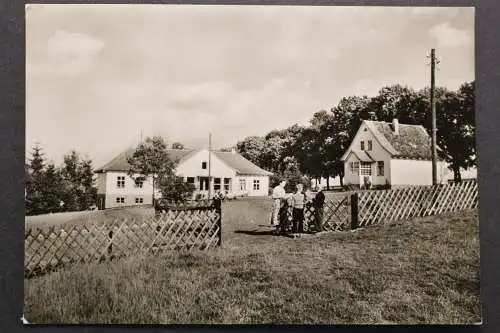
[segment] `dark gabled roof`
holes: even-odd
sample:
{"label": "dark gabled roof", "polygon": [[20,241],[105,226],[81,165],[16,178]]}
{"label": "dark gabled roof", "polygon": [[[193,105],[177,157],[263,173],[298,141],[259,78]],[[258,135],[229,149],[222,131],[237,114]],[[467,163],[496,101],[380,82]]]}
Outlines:
{"label": "dark gabled roof", "polygon": [[[128,163],[126,159],[134,154],[135,148],[129,148],[115,157],[110,161],[101,167],[95,170],[97,173],[109,171],[120,171],[127,172],[130,168]],[[183,161],[193,154],[199,150],[193,149],[167,149],[169,155],[172,160],[179,162]]]}
{"label": "dark gabled roof", "polygon": [[273,174],[259,167],[250,161],[248,160],[238,153],[234,152],[230,152],[214,151],[213,153],[221,160],[230,167],[234,169],[239,175],[246,175],[267,176]]}
{"label": "dark gabled roof", "polygon": [[365,121],[366,125],[370,128],[379,142],[387,151],[391,153],[393,159],[399,159],[432,160],[431,143],[431,139],[424,127],[420,125],[399,124],[399,133],[395,135],[392,123],[375,121]]}
{"label": "dark gabled roof", "polygon": [[363,162],[373,162],[375,161],[368,152],[364,151],[356,150],[352,150],[351,153],[357,156],[358,159]]}
{"label": "dark gabled roof", "polygon": [[[273,174],[262,169],[245,158],[238,153],[217,151],[213,151],[214,155],[231,168],[235,170],[237,174],[244,175],[248,175],[265,176]],[[109,171],[117,171],[128,172],[129,168],[129,164],[127,162],[127,157],[132,156],[136,148],[129,148],[115,157],[110,161],[95,171],[97,173]],[[202,149],[168,149],[168,151],[170,158],[180,163],[186,160]]]}

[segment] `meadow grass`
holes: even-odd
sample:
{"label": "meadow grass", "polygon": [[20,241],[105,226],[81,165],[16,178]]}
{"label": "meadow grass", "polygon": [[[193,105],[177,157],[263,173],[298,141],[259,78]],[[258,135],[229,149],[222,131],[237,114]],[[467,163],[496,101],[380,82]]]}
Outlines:
{"label": "meadow grass", "polygon": [[270,200],[248,199],[225,204],[223,208],[223,248],[207,252],[184,252],[168,253],[158,256],[137,256],[106,263],[76,265],[41,277],[25,280],[25,316],[30,322],[41,323],[198,324],[230,323],[235,324],[268,323],[287,324],[428,323],[451,324],[469,324],[481,321],[479,297],[479,247],[477,214],[472,212],[413,220],[396,224],[367,228],[352,232],[323,234],[319,236],[294,239],[272,236],[260,225],[267,223]]}

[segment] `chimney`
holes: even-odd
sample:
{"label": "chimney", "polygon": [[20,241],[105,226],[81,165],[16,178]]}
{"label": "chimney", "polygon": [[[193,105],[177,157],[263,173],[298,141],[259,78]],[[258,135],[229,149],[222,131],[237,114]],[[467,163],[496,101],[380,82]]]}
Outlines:
{"label": "chimney", "polygon": [[398,119],[394,118],[392,122],[393,129],[393,133],[394,135],[398,135],[399,133],[399,124]]}

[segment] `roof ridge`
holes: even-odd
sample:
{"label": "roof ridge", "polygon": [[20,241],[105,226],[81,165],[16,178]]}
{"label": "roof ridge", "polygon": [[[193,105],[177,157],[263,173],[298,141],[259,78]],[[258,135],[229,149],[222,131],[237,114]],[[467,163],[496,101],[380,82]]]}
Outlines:
{"label": "roof ridge", "polygon": [[[393,155],[398,154],[398,151],[393,145],[385,136],[384,134],[380,132],[376,126],[371,126],[371,124],[366,124],[369,126],[367,126],[372,132],[374,136],[383,147],[386,151]],[[372,122],[376,122],[382,124],[390,124],[390,123],[379,121],[370,121]]]}
{"label": "roof ridge", "polygon": [[[379,123],[383,123],[392,124],[392,122],[391,121],[375,120],[363,120],[366,122]],[[403,123],[399,122],[399,125],[414,126],[424,126],[421,124],[413,124]],[[395,119],[397,119],[396,117]]]}
{"label": "roof ridge", "polygon": [[114,156],[114,157],[100,167],[95,169],[97,171],[105,171],[106,167],[109,165],[113,164],[113,162],[122,156],[127,154],[131,149],[135,149],[131,146],[130,146]]}

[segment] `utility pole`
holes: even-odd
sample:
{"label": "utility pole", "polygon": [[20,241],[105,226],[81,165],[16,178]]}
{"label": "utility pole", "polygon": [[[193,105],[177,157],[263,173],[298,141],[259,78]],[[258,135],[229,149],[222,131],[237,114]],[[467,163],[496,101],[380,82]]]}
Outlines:
{"label": "utility pole", "polygon": [[209,148],[208,153],[209,151],[208,164],[208,198],[210,201],[211,195],[211,133],[209,133]]}
{"label": "utility pole", "polygon": [[436,135],[437,130],[436,125],[436,109],[435,86],[435,66],[436,64],[435,49],[431,49],[431,82],[430,95],[432,118],[432,184],[437,186],[437,168]]}

